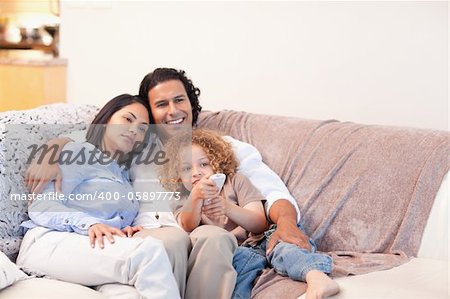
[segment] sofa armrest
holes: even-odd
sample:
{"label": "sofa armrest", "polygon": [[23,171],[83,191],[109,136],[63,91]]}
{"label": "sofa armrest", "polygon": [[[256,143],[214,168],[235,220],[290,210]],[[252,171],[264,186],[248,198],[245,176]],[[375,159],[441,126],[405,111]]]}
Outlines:
{"label": "sofa armrest", "polygon": [[428,258],[442,260],[448,260],[448,248],[450,247],[449,230],[449,192],[450,176],[448,172],[443,180],[434,200],[433,206],[426,224],[417,257],[422,258]]}

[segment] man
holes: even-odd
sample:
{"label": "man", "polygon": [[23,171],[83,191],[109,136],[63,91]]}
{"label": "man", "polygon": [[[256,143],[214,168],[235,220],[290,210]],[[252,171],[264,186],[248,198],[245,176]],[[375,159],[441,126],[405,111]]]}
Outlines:
{"label": "man", "polygon": [[[233,253],[237,246],[235,238],[232,234],[215,226],[205,225],[199,227],[188,235],[176,226],[172,213],[166,212],[142,212],[137,219],[137,223],[148,228],[136,235],[142,237],[151,236],[162,240],[168,253],[182,295],[188,298],[230,298],[234,288],[236,273],[232,265]],[[198,98],[200,92],[186,76],[184,71],[166,68],[158,68],[145,76],[140,85],[139,96],[148,100],[151,108],[150,122],[162,126],[158,136],[162,144],[183,126],[196,126],[201,107]],[[296,203],[279,177],[262,162],[260,155],[254,147],[226,136],[226,138],[232,144],[240,163],[240,172],[247,176],[267,199],[266,212],[269,220],[277,224],[277,228],[271,238],[267,248],[268,254],[280,240],[310,249],[307,237],[296,227],[300,216]],[[159,187],[148,183],[157,180],[157,173],[141,164],[132,167],[131,174],[135,181],[136,192],[154,191]],[[60,180],[59,171],[55,165],[52,170],[44,170],[44,175],[38,173],[43,171],[34,163],[27,172],[26,178],[32,191],[38,191],[50,178]],[[146,222],[156,217],[161,227],[145,226]],[[60,145],[69,140],[53,141]]]}

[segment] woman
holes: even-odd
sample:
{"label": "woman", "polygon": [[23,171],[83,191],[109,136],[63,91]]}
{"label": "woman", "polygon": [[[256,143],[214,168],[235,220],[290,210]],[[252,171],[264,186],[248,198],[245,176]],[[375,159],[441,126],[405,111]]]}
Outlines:
{"label": "woman", "polygon": [[[48,184],[44,191],[29,207],[30,220],[22,225],[29,229],[23,240],[16,264],[26,269],[42,273],[57,279],[89,286],[111,283],[134,285],[140,295],[144,298],[179,298],[178,288],[172,273],[171,266],[161,241],[151,238],[128,238],[141,229],[131,226],[139,208],[139,203],[135,200],[126,165],[141,148],[145,137],[149,122],[148,104],[137,97],[125,94],[114,98],[103,107],[92,122],[87,134],[87,142],[81,143],[72,142],[65,145],[61,154],[59,162],[63,178],[62,185],[62,194],[56,193],[54,183]],[[103,242],[105,236],[109,242]]]}

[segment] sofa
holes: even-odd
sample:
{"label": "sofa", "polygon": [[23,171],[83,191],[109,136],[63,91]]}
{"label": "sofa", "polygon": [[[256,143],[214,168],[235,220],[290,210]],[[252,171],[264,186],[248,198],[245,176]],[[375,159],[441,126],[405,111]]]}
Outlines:
{"label": "sofa", "polygon": [[[198,126],[217,130],[253,145],[260,150],[262,158],[282,179],[299,204],[306,233],[316,241],[319,250],[334,257],[333,278],[340,284],[341,292],[331,298],[449,298],[448,226],[449,198],[448,191],[450,160],[450,133],[446,131],[359,124],[334,120],[314,120],[280,116],[272,116],[225,110],[217,112],[201,112]],[[40,144],[60,134],[85,128],[99,109],[94,105],[52,104],[31,110],[0,112],[0,248],[2,252],[0,263],[3,275],[0,279],[0,299],[25,298],[108,298],[105,294],[88,287],[40,276],[34,272],[26,274],[14,264],[23,234],[20,223],[27,219],[27,202],[22,200],[11,200],[11,194],[26,193],[23,178],[28,155],[27,147],[33,144]],[[252,298],[303,298],[306,285],[280,276],[268,268],[255,283]]]}

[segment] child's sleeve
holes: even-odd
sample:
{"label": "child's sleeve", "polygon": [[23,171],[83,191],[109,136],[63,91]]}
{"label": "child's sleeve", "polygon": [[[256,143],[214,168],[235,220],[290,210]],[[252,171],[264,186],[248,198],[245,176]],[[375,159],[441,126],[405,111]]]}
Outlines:
{"label": "child's sleeve", "polygon": [[243,207],[252,202],[260,202],[264,204],[266,200],[259,190],[255,187],[247,177],[241,174],[237,173],[232,177],[232,185],[237,197],[238,206]]}

